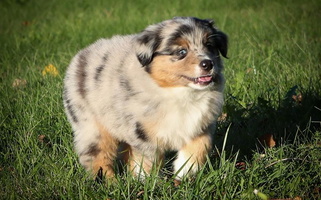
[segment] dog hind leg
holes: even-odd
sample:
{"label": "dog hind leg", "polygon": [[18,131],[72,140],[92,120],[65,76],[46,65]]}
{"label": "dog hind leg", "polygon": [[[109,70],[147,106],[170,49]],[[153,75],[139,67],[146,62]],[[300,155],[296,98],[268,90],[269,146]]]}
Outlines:
{"label": "dog hind leg", "polygon": [[[86,120],[86,127],[79,130],[75,132],[75,142],[77,151],[79,154],[79,159],[81,164],[89,171],[94,175],[103,176],[110,178],[114,177],[114,160],[117,154],[118,141],[114,138],[111,135],[102,125],[96,122],[90,123]],[[89,130],[92,135],[87,135]],[[102,178],[101,176],[96,178]]]}

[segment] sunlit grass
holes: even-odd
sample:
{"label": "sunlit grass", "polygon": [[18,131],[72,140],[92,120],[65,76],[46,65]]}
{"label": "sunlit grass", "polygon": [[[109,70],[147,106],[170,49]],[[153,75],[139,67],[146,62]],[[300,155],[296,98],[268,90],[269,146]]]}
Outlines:
{"label": "sunlit grass", "polygon": [[[321,136],[320,132],[321,110],[321,68],[320,63],[321,53],[321,28],[319,24],[321,5],[317,0],[307,2],[295,1],[256,1],[252,0],[236,1],[231,0],[223,1],[149,1],[145,0],[133,1],[65,1],[5,0],[0,2],[0,199],[261,199],[252,192],[256,189],[272,198],[284,198],[320,199],[321,171]],[[225,75],[227,80],[225,94],[226,100],[224,108],[225,117],[220,120],[214,142],[216,146],[211,154],[205,167],[193,178],[184,180],[180,187],[174,187],[172,177],[164,170],[165,176],[158,176],[155,172],[142,183],[126,173],[116,176],[117,182],[102,184],[96,184],[80,165],[73,149],[71,128],[66,119],[62,103],[62,92],[64,72],[70,60],[77,51],[102,37],[109,37],[115,34],[127,34],[139,32],[149,24],[158,22],[176,16],[194,16],[214,19],[218,27],[229,35],[229,59],[225,60]],[[274,135],[276,147],[268,148],[256,138],[266,134]]]}

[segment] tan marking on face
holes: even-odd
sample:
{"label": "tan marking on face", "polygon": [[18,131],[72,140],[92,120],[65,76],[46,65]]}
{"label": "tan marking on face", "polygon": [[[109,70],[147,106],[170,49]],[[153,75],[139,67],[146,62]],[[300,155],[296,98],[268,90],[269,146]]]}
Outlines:
{"label": "tan marking on face", "polygon": [[188,52],[185,58],[179,60],[177,55],[162,55],[156,56],[153,60],[151,64],[151,76],[156,82],[159,86],[164,87],[181,87],[187,86],[190,81],[182,77],[182,75],[193,78],[200,76],[195,73],[200,61],[193,51],[189,50],[187,46],[188,42],[185,40],[181,39],[177,41],[181,44],[181,48],[185,48]]}
{"label": "tan marking on face", "polygon": [[189,48],[189,42],[186,40],[182,38],[178,38],[175,42],[175,44],[181,47],[185,48]]}

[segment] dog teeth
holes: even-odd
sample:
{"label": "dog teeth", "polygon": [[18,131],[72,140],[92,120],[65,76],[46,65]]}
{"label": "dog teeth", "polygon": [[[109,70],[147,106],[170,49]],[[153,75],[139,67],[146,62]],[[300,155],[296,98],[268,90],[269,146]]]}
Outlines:
{"label": "dog teeth", "polygon": [[196,84],[205,84],[210,83],[213,79],[213,77],[209,75],[205,76],[201,76],[196,78],[186,77],[188,76],[182,76],[185,78],[189,80],[190,81],[192,81]]}

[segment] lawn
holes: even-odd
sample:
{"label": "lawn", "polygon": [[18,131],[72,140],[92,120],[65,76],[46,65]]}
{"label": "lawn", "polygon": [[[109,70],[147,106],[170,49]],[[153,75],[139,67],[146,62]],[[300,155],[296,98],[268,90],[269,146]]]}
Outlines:
{"label": "lawn", "polygon": [[[54,0],[50,1],[38,0],[0,0],[0,7],[0,199],[263,199],[261,192],[273,199],[321,199],[321,39],[321,4],[319,0],[234,0],[203,0],[169,1],[141,0],[136,1],[114,0],[100,1],[84,0]],[[229,36],[229,59],[224,60],[226,83],[224,112],[220,118],[215,136],[215,147],[208,159],[206,166],[193,178],[184,180],[180,186],[174,187],[172,176],[157,176],[155,172],[142,183],[125,173],[117,175],[115,183],[96,184],[80,165],[73,149],[71,128],[64,113],[62,102],[62,92],[64,73],[72,57],[82,48],[102,37],[109,37],[116,34],[129,34],[139,32],[150,24],[174,17],[175,16],[191,16],[214,19],[217,26]],[[255,189],[261,191],[259,195],[253,193]]]}

